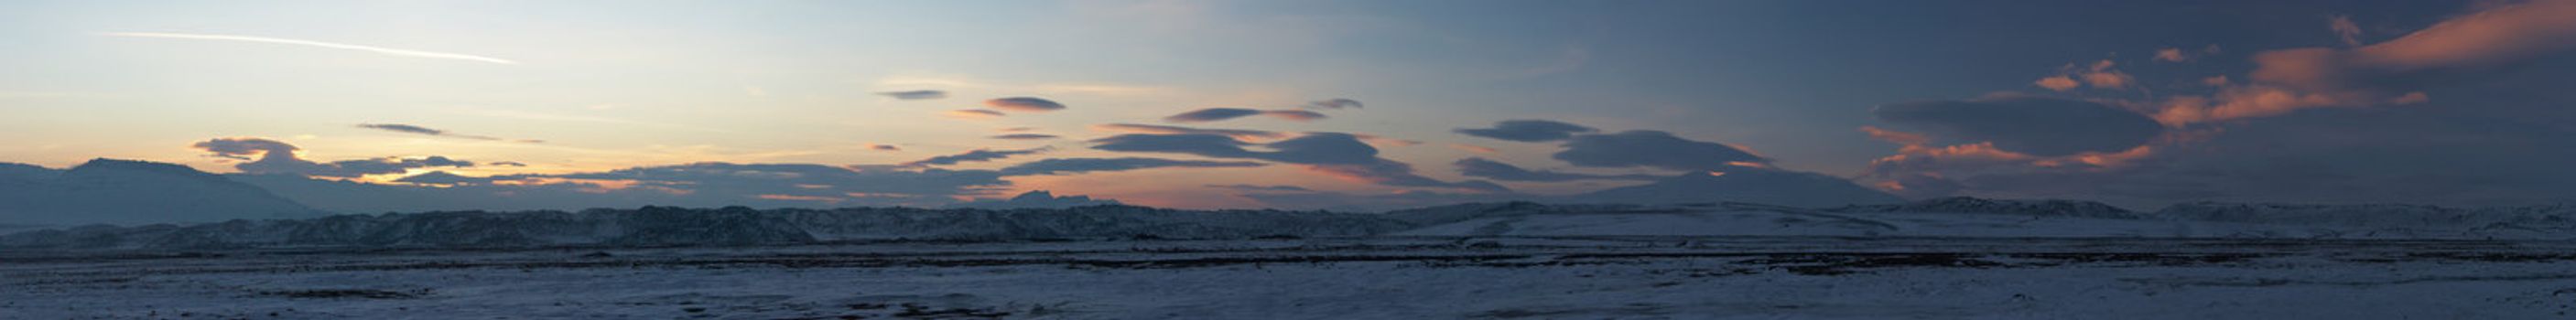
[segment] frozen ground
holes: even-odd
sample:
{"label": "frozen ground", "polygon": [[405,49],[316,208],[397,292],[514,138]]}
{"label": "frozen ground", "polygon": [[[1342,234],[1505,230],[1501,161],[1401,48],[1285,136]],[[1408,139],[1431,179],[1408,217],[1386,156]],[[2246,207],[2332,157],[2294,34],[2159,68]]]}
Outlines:
{"label": "frozen ground", "polygon": [[967,243],[868,243],[722,248],[446,250],[321,249],[205,252],[151,251],[122,252],[0,251],[0,318],[509,319],[545,318],[892,319],[929,318],[1156,319],[2561,319],[2576,306],[2576,243],[2548,241],[2463,241],[2087,238],[1601,237],[1432,237],[1428,236],[1205,241],[1092,241]]}

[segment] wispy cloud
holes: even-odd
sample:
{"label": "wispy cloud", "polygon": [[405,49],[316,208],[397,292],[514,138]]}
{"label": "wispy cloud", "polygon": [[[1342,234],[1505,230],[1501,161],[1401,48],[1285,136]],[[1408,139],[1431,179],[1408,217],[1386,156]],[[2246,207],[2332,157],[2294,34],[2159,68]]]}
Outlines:
{"label": "wispy cloud", "polygon": [[389,55],[425,58],[463,60],[502,64],[518,64],[514,61],[491,57],[465,54],[412,50],[307,40],[237,35],[170,33],[138,32],[108,32],[101,34],[105,36],[231,41],[269,43],[297,45],[372,52]]}
{"label": "wispy cloud", "polygon": [[[489,136],[460,134],[450,131],[405,124],[360,124],[356,126],[361,128],[413,134],[491,141],[503,141],[508,139]],[[542,140],[531,140],[523,139],[513,141],[525,143],[542,143]]]}

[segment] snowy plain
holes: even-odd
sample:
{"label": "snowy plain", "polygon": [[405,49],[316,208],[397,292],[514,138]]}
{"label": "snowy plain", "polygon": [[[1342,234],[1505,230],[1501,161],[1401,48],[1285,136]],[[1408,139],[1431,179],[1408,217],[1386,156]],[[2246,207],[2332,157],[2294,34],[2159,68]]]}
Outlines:
{"label": "snowy plain", "polygon": [[1478,238],[1463,244],[1452,238],[1389,237],[1362,239],[935,244],[859,244],[729,248],[469,251],[309,252],[289,251],[122,257],[17,256],[0,268],[8,287],[0,292],[0,313],[15,319],[100,318],[409,319],[649,318],[796,319],[1934,319],[2551,319],[2576,309],[2576,266],[2563,243],[2361,240],[2356,241],[1763,237]]}
{"label": "snowy plain", "polygon": [[[2080,204],[1984,201],[1831,209],[1807,209],[1738,204],[1683,206],[1563,206],[1514,203],[1447,207],[1373,215],[1164,211],[1124,208],[1053,211],[746,212],[715,223],[591,219],[558,214],[389,215],[327,223],[262,222],[180,227],[98,227],[0,236],[0,265],[0,319],[554,319],[2151,319],[2563,319],[2576,309],[2576,248],[2564,207],[2497,211],[2383,207],[2204,206],[2144,213],[2088,208]],[[460,226],[525,224],[551,220],[552,227],[488,231],[473,237],[423,237]],[[659,230],[651,242],[632,242],[634,230]],[[1267,224],[1295,224],[1309,227],[1286,233]],[[662,230],[660,225],[730,226]],[[737,244],[742,238],[792,240]],[[994,237],[1040,231],[1045,237]],[[2245,209],[2287,213],[2248,216]],[[1243,220],[1241,214],[1282,220]]]}

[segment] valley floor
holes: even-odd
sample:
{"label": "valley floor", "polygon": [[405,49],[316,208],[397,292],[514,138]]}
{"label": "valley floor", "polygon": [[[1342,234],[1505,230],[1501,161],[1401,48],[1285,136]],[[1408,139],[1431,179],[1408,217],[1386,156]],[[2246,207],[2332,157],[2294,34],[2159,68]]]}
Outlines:
{"label": "valley floor", "polygon": [[1768,237],[1685,238],[1681,237],[1395,237],[1391,238],[1218,241],[1106,241],[978,244],[878,243],[723,248],[352,251],[312,249],[203,253],[94,253],[0,252],[0,318],[503,319],[560,318],[881,319],[1984,319],[2559,319],[2576,307],[2576,243],[2549,242],[2348,240],[2020,239]]}

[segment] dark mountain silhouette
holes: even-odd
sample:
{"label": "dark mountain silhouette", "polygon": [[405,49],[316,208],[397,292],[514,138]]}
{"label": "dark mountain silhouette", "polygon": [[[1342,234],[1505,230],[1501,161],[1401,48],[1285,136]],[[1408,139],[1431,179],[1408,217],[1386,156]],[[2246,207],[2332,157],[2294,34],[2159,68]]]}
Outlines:
{"label": "dark mountain silhouette", "polygon": [[1555,202],[1653,204],[1743,202],[1808,207],[1903,203],[1903,199],[1880,191],[1860,186],[1841,178],[1811,173],[1763,169],[1748,169],[1717,173],[1691,173],[1665,178],[1649,184],[1608,189],[1565,197]]}
{"label": "dark mountain silhouette", "polygon": [[300,218],[318,216],[324,213],[258,188],[181,165],[130,160],[96,159],[67,170],[56,170],[21,164],[0,164],[0,222],[62,225],[99,223],[128,224],[219,221],[233,219]]}

